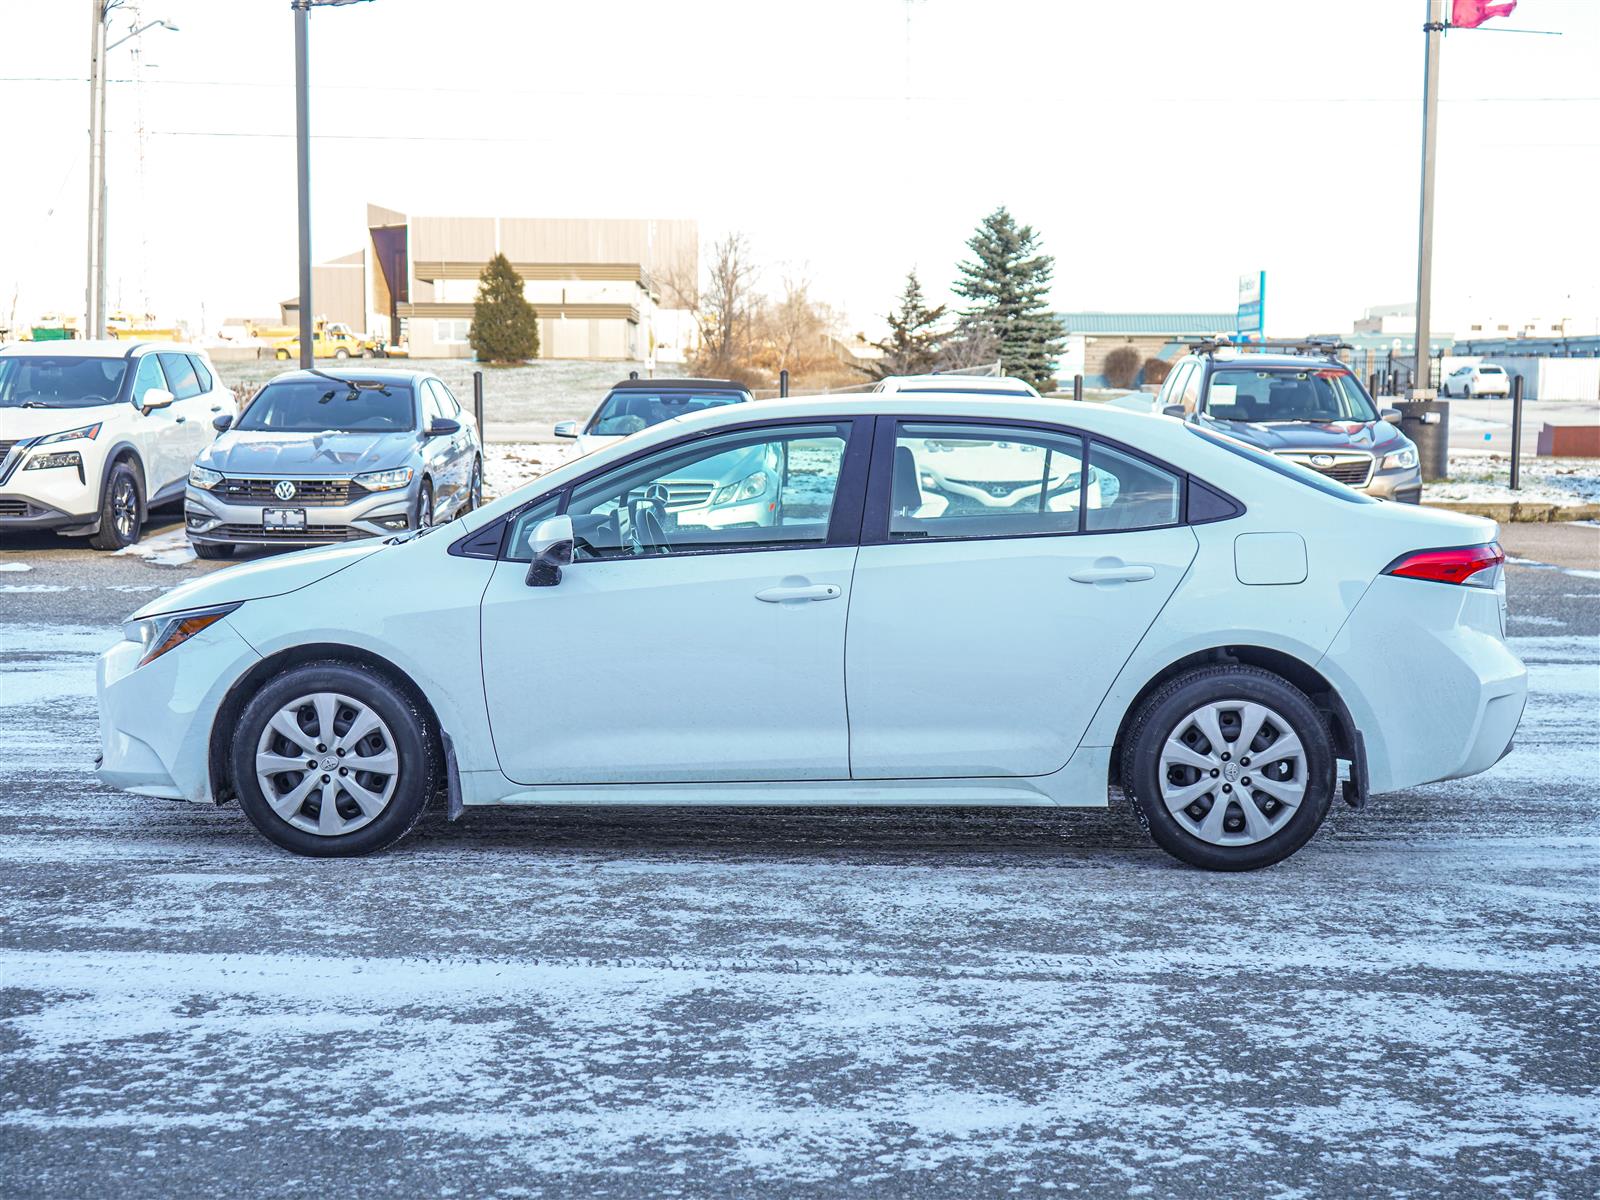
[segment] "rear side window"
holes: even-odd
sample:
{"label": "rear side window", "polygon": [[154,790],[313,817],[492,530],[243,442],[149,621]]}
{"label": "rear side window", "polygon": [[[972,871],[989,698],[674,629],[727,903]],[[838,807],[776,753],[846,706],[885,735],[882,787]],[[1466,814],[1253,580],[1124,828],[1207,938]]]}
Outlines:
{"label": "rear side window", "polygon": [[1182,484],[1178,476],[1139,459],[1097,442],[1092,442],[1089,459],[1088,497],[1085,510],[1087,531],[1092,532],[1159,528],[1179,524]]}
{"label": "rear side window", "polygon": [[177,399],[181,400],[201,395],[202,389],[194,368],[187,355],[163,352],[157,355],[168,380],[169,388]]}
{"label": "rear side window", "polygon": [[898,426],[893,458],[889,530],[890,541],[1076,533],[1079,529],[1082,486],[1082,442],[1078,437],[1037,430],[988,425],[902,423]]}
{"label": "rear side window", "polygon": [[189,360],[195,372],[198,383],[203,392],[209,392],[214,388],[215,379],[205,363],[199,356],[190,355]]}
{"label": "rear side window", "polygon": [[1327,478],[1320,473],[1199,426],[1189,425],[1192,433],[1247,461],[1333,497],[1348,502],[1362,504],[1379,503],[1372,498]]}

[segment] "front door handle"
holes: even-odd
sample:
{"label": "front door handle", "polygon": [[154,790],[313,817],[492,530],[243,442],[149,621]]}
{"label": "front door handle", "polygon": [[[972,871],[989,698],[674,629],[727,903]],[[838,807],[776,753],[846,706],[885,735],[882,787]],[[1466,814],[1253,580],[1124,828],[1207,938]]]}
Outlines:
{"label": "front door handle", "polygon": [[758,591],[754,597],[761,601],[771,603],[781,603],[795,601],[818,601],[834,599],[842,596],[842,588],[838,585],[825,584],[821,585],[789,586],[775,586]]}
{"label": "front door handle", "polygon": [[1087,584],[1114,582],[1133,582],[1151,580],[1155,575],[1155,569],[1148,565],[1126,565],[1086,568],[1070,574],[1069,578],[1075,582]]}
{"label": "front door handle", "polygon": [[222,406],[220,404],[212,405],[210,411],[214,413],[218,413],[222,410]]}

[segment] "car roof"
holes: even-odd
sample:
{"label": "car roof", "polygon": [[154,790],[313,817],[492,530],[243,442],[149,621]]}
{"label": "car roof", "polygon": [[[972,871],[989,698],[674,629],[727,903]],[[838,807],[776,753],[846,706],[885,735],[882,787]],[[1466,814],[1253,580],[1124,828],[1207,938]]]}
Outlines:
{"label": "car roof", "polygon": [[87,357],[133,357],[140,354],[158,351],[199,355],[204,356],[206,351],[201,347],[182,342],[99,339],[15,342],[0,345],[0,352],[22,356]]}
{"label": "car roof", "polygon": [[1196,354],[1189,356],[1206,360],[1217,366],[1253,365],[1265,368],[1289,368],[1311,366],[1329,367],[1334,366],[1348,369],[1347,365],[1329,357],[1315,354],[1265,353],[1247,353],[1207,354]]}
{"label": "car roof", "polygon": [[680,377],[679,378],[625,379],[612,385],[612,390],[703,390],[710,389],[746,392],[750,390],[746,385],[727,379]]}
{"label": "car roof", "polygon": [[364,369],[356,367],[318,367],[313,370],[299,369],[288,370],[269,379],[267,383],[296,379],[311,379],[331,377],[341,380],[360,381],[417,383],[423,380],[436,377],[432,372],[415,369],[396,369],[392,368]]}
{"label": "car roof", "polygon": [[992,391],[1034,395],[1035,391],[1024,381],[1015,377],[979,376],[944,373],[889,376],[880,381],[880,385],[893,385],[882,389],[888,391],[918,390],[917,392],[944,390],[956,393],[987,392]]}

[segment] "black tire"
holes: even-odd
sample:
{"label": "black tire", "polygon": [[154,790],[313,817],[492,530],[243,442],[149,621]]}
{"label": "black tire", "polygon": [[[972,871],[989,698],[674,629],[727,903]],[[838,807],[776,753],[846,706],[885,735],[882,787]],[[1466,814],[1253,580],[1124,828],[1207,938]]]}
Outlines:
{"label": "black tire", "polygon": [[473,511],[482,505],[482,466],[481,460],[475,458],[467,492],[467,497],[459,511],[460,515]]}
{"label": "black tire", "polygon": [[343,347],[338,347],[335,352],[335,358],[343,360],[350,357],[348,350]]}
{"label": "black tire", "polygon": [[419,487],[417,504],[412,516],[412,528],[417,529],[429,527],[433,524],[433,489],[430,481],[424,480]]}
{"label": "black tire", "polygon": [[[291,668],[267,682],[246,705],[234,732],[229,757],[240,806],[256,829],[279,846],[299,854],[316,857],[351,857],[373,853],[390,847],[412,831],[438,787],[440,757],[437,734],[426,712],[383,676],[366,667],[335,661],[322,661]],[[368,823],[345,835],[322,835],[297,828],[275,812],[263,792],[255,767],[256,750],[268,723],[278,711],[300,697],[320,692],[335,692],[364,704],[381,718],[391,731],[398,764],[393,794],[381,812]],[[307,804],[318,803],[315,788]]]}
{"label": "black tire", "polygon": [[115,551],[138,542],[146,512],[143,491],[138,472],[124,460],[114,464],[108,472],[103,489],[99,515],[99,529],[89,539],[91,546],[98,550]]}
{"label": "black tire", "polygon": [[[1124,742],[1120,767],[1123,788],[1136,805],[1154,841],[1172,856],[1197,867],[1222,871],[1254,870],[1284,860],[1306,844],[1323,822],[1330,805],[1336,779],[1336,758],[1324,718],[1302,691],[1273,673],[1251,666],[1221,665],[1188,671],[1162,686],[1143,703]],[[1204,840],[1180,821],[1161,800],[1161,752],[1168,739],[1183,734],[1187,717],[1206,704],[1236,701],[1260,704],[1280,715],[1301,742],[1305,789],[1300,803],[1274,832],[1258,841],[1242,845],[1218,845]],[[1196,806],[1231,803],[1218,791],[1196,799]],[[1238,762],[1248,764],[1248,756],[1238,756]]]}
{"label": "black tire", "polygon": [[222,544],[191,542],[191,546],[198,558],[205,560],[218,560],[230,558],[233,552],[233,546],[229,544]]}

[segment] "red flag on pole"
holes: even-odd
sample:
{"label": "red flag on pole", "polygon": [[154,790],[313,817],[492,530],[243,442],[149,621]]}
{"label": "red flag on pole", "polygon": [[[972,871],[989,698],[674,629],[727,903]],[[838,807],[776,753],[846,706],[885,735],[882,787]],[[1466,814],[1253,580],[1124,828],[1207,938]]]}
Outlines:
{"label": "red flag on pole", "polygon": [[1453,0],[1453,9],[1450,24],[1452,28],[1474,29],[1490,18],[1512,15],[1518,0]]}

